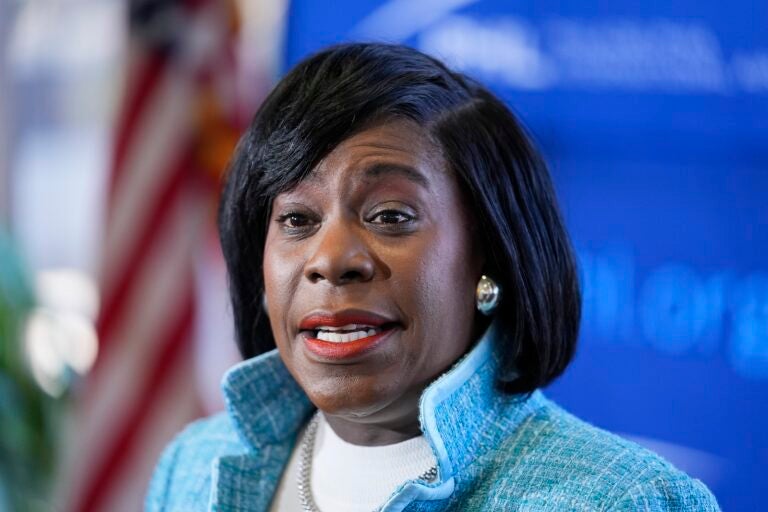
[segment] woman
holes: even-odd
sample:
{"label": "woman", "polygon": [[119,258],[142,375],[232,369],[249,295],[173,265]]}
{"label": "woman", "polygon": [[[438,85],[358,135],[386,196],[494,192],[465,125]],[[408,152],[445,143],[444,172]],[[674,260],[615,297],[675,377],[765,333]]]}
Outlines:
{"label": "woman", "polygon": [[417,51],[400,46],[355,44],[330,48],[302,62],[281,81],[262,106],[236,150],[222,199],[219,223],[229,274],[238,345],[246,361],[229,371],[223,382],[228,412],[192,424],[167,449],[158,466],[146,504],[149,510],[718,510],[707,488],[642,448],[577,420],[537,391],[562,373],[573,356],[579,323],[580,299],[574,258],[546,167],[511,112],[485,88]]}

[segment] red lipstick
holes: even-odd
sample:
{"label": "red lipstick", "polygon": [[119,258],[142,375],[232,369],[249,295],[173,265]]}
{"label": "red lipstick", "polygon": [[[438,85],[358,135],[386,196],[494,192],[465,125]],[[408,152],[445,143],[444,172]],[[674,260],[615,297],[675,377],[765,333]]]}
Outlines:
{"label": "red lipstick", "polygon": [[[309,352],[325,360],[350,360],[364,355],[374,350],[383,343],[396,328],[396,322],[380,314],[359,310],[346,310],[338,313],[319,312],[313,313],[302,319],[299,326],[305,346]],[[354,332],[374,330],[376,333],[350,341],[331,341],[318,339],[318,333],[323,327],[334,328],[342,328],[346,326],[356,326],[349,329]],[[344,331],[329,330],[329,333],[340,334]]]}
{"label": "red lipstick", "polygon": [[382,315],[370,312],[359,310],[346,310],[337,313],[323,312],[318,312],[310,314],[302,319],[299,326],[300,330],[314,330],[321,326],[338,327],[353,324],[366,325],[378,327],[387,323],[393,323],[394,321]]}
{"label": "red lipstick", "polygon": [[307,349],[314,354],[322,358],[332,360],[342,360],[351,359],[365,354],[375,349],[392,331],[392,329],[371,336],[348,342],[331,342],[322,340],[308,336],[304,338]]}

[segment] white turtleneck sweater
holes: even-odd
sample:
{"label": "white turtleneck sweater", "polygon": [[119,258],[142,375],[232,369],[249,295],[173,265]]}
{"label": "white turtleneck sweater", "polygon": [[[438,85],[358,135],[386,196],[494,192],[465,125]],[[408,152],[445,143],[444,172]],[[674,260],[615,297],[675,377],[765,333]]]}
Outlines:
{"label": "white turtleneck sweater", "polygon": [[[404,482],[418,477],[437,463],[429,445],[423,435],[396,444],[370,447],[351,444],[338,437],[320,413],[311,466],[311,492],[317,507],[324,512],[370,512],[383,505],[387,498]],[[302,510],[298,494],[297,479],[301,445],[305,434],[304,431],[298,440],[278,486],[270,510],[274,512],[294,512]]]}

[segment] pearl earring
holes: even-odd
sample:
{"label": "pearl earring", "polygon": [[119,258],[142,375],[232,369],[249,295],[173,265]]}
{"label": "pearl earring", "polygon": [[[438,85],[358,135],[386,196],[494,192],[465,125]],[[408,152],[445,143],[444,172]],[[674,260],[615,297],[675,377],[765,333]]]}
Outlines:
{"label": "pearl earring", "polygon": [[484,275],[482,275],[477,285],[476,292],[476,306],[479,311],[485,315],[491,315],[499,303],[501,292],[499,285],[492,279]]}

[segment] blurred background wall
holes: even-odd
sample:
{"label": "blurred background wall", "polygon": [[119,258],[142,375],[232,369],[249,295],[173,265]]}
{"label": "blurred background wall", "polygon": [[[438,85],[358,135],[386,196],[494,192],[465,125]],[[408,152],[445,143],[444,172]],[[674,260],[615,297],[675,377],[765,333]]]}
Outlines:
{"label": "blurred background wall", "polygon": [[[435,55],[489,85],[522,119],[548,158],[580,260],[585,300],[580,349],[572,368],[546,392],[579,416],[657,451],[710,486],[725,510],[763,510],[768,500],[760,490],[768,459],[768,170],[768,4],[748,0],[659,3],[505,2],[494,0],[339,0],[332,5],[307,0],[277,1],[170,0],[122,2],[115,0],[11,0],[0,3],[0,334],[0,449],[0,509],[48,510],[54,502],[70,510],[137,510],[158,450],[186,420],[221,408],[217,379],[237,357],[231,337],[222,264],[212,223],[218,180],[234,141],[273,82],[299,59],[330,43],[364,39],[405,43]],[[36,471],[11,471],[24,463]]]}
{"label": "blurred background wall", "polygon": [[242,129],[278,75],[285,3],[278,1],[178,0],[11,0],[0,3],[0,92],[0,317],[0,510],[140,510],[150,473],[164,444],[189,421],[224,407],[217,387],[223,371],[238,360],[227,303],[224,269],[213,224],[220,177]]}

